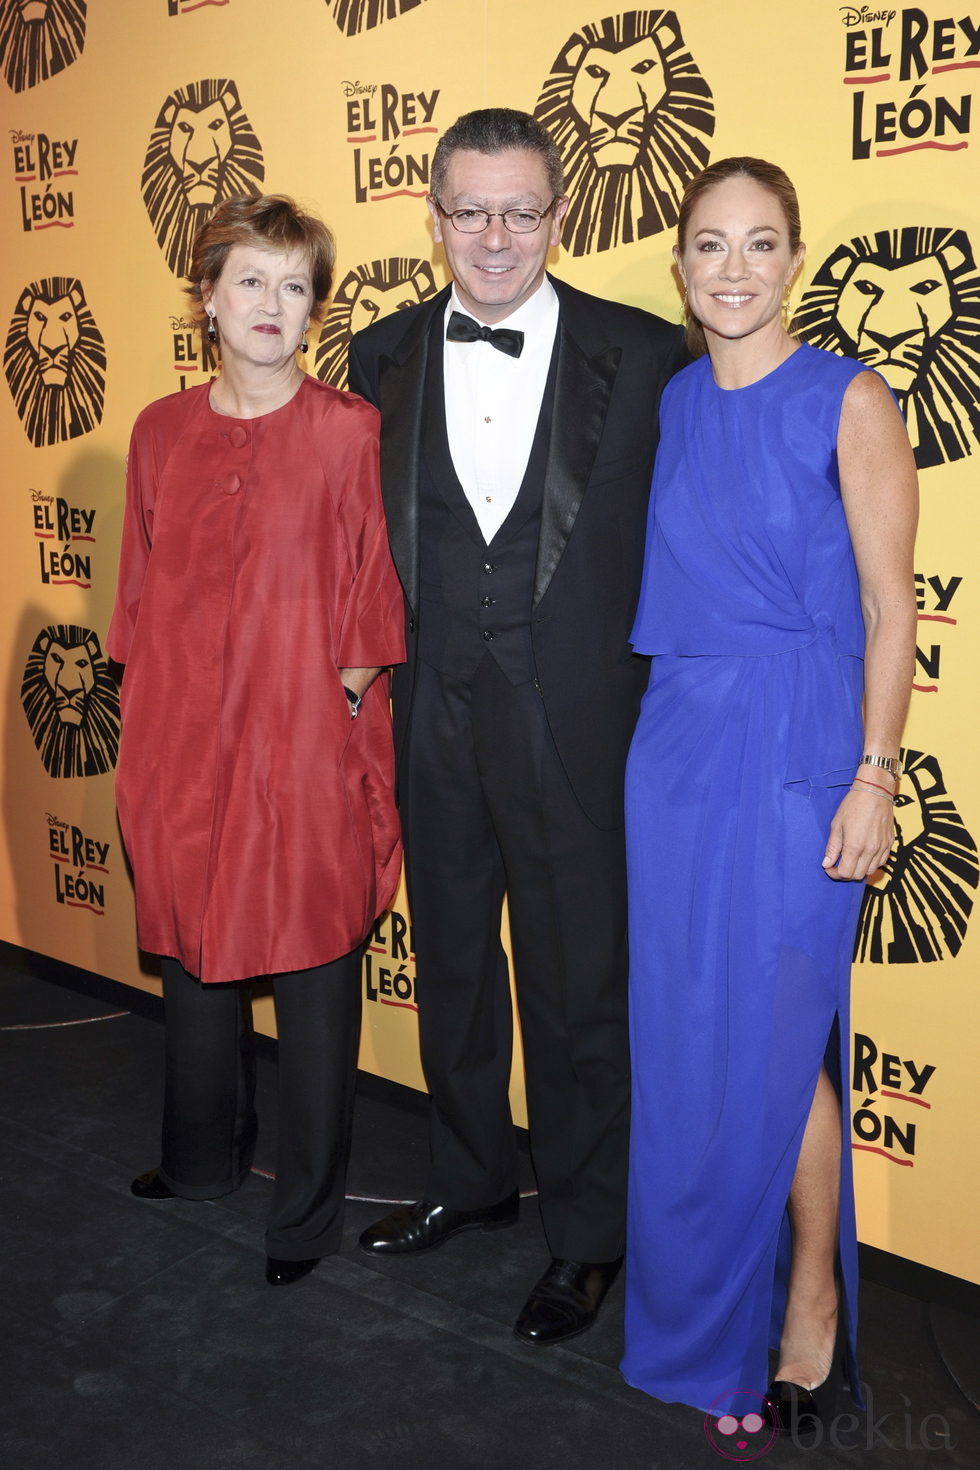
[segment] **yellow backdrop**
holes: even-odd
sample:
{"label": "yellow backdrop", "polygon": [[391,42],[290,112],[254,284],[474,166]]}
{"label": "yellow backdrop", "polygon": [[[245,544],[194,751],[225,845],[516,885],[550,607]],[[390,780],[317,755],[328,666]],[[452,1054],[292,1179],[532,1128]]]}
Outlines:
{"label": "yellow backdrop", "polygon": [[[809,255],[795,305],[809,339],[879,364],[903,402],[921,469],[923,513],[918,555],[921,631],[900,836],[886,881],[867,893],[855,967],[853,1128],[862,1240],[931,1267],[980,1281],[972,1139],[978,962],[971,915],[977,886],[977,724],[980,305],[975,98],[980,67],[980,10],[969,6],[772,5],[771,0],[687,0],[674,11],[612,9],[578,0],[276,0],[1,0],[4,228],[0,281],[6,386],[0,384],[5,526],[3,774],[6,839],[0,863],[0,933],[11,941],[135,985],[154,988],[136,953],[131,889],[114,816],[111,782],[119,715],[101,649],[111,605],[123,496],[123,462],[132,419],[145,402],[200,380],[210,365],[186,322],[179,282],[194,224],[217,197],[261,187],[295,194],[335,226],[341,248],[336,305],[307,366],[340,384],[349,330],[433,292],[447,279],[423,203],[436,136],[461,112],[485,104],[532,109],[555,131],[569,170],[574,202],[557,271],[574,284],[679,318],[669,256],[678,188],[704,161],[741,152],[779,161],[799,186]],[[372,936],[365,965],[364,1067],[419,1087],[410,924],[403,894]],[[524,1120],[518,1061],[513,1090],[515,1117]]]}

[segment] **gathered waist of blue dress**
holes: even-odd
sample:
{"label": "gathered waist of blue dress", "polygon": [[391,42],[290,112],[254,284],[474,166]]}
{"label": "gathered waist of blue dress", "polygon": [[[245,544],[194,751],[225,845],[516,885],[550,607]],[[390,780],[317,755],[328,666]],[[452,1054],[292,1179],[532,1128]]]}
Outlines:
{"label": "gathered waist of blue dress", "polygon": [[828,644],[837,655],[864,658],[863,628],[847,630],[837,627],[828,613],[822,611],[812,616],[804,614],[798,625],[775,625],[746,619],[726,624],[719,622],[711,626],[655,627],[656,619],[638,619],[630,638],[635,653],[652,656],[761,658],[779,656],[804,650],[819,642]]}

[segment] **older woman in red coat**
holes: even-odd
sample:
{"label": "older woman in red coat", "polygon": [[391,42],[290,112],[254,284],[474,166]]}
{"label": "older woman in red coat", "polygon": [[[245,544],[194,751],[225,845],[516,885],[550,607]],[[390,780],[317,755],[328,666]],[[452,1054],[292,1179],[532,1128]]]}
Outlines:
{"label": "older woman in red coat", "polygon": [[143,1199],[211,1199],[239,1187],[249,1170],[256,1133],[250,1007],[240,981],[254,976],[273,979],[279,1036],[280,1114],[275,1193],[267,1234],[267,1281],[296,1281],[340,1243],[359,1012],[359,949],[372,922],[393,894],[400,867],[386,679],[380,670],[403,657],[400,591],[388,549],[378,484],[378,415],[365,402],[309,378],[297,361],[311,323],[322,319],[335,258],[327,228],[280,195],[226,201],[200,232],[193,249],[189,298],[221,353],[220,377],[150,405],[138,418],[131,442],[119,582],[107,650],[125,668],[117,801],[124,838],[135,874],[139,944],[161,956],[167,1028],[162,1164],[134,1181],[133,1192]]}

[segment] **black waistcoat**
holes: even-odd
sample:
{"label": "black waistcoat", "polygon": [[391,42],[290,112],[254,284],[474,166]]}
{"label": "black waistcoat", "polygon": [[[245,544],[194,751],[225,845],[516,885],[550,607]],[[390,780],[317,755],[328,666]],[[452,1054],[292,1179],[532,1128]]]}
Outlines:
{"label": "black waistcoat", "polygon": [[556,341],[527,467],[514,505],[488,545],[453,466],[445,420],[443,365],[443,319],[440,313],[433,325],[428,361],[420,477],[420,571],[419,658],[460,681],[471,679],[484,654],[492,655],[511,684],[526,682],[535,676],[530,634],[530,621],[544,482],[549,448],[558,352]]}

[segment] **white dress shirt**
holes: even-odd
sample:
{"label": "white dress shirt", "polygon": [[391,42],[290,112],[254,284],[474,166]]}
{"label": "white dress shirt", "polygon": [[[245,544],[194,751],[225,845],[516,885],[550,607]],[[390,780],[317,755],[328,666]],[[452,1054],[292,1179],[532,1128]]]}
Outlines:
{"label": "white dress shirt", "polygon": [[[538,291],[504,320],[492,324],[525,332],[522,356],[513,359],[487,342],[444,342],[444,391],[447,434],[454,467],[486,541],[490,542],[512,508],[521,487],[535,435],[558,326],[559,304],[553,287],[546,277]],[[454,286],[446,311],[446,326],[454,309],[471,316],[459,302]]]}

